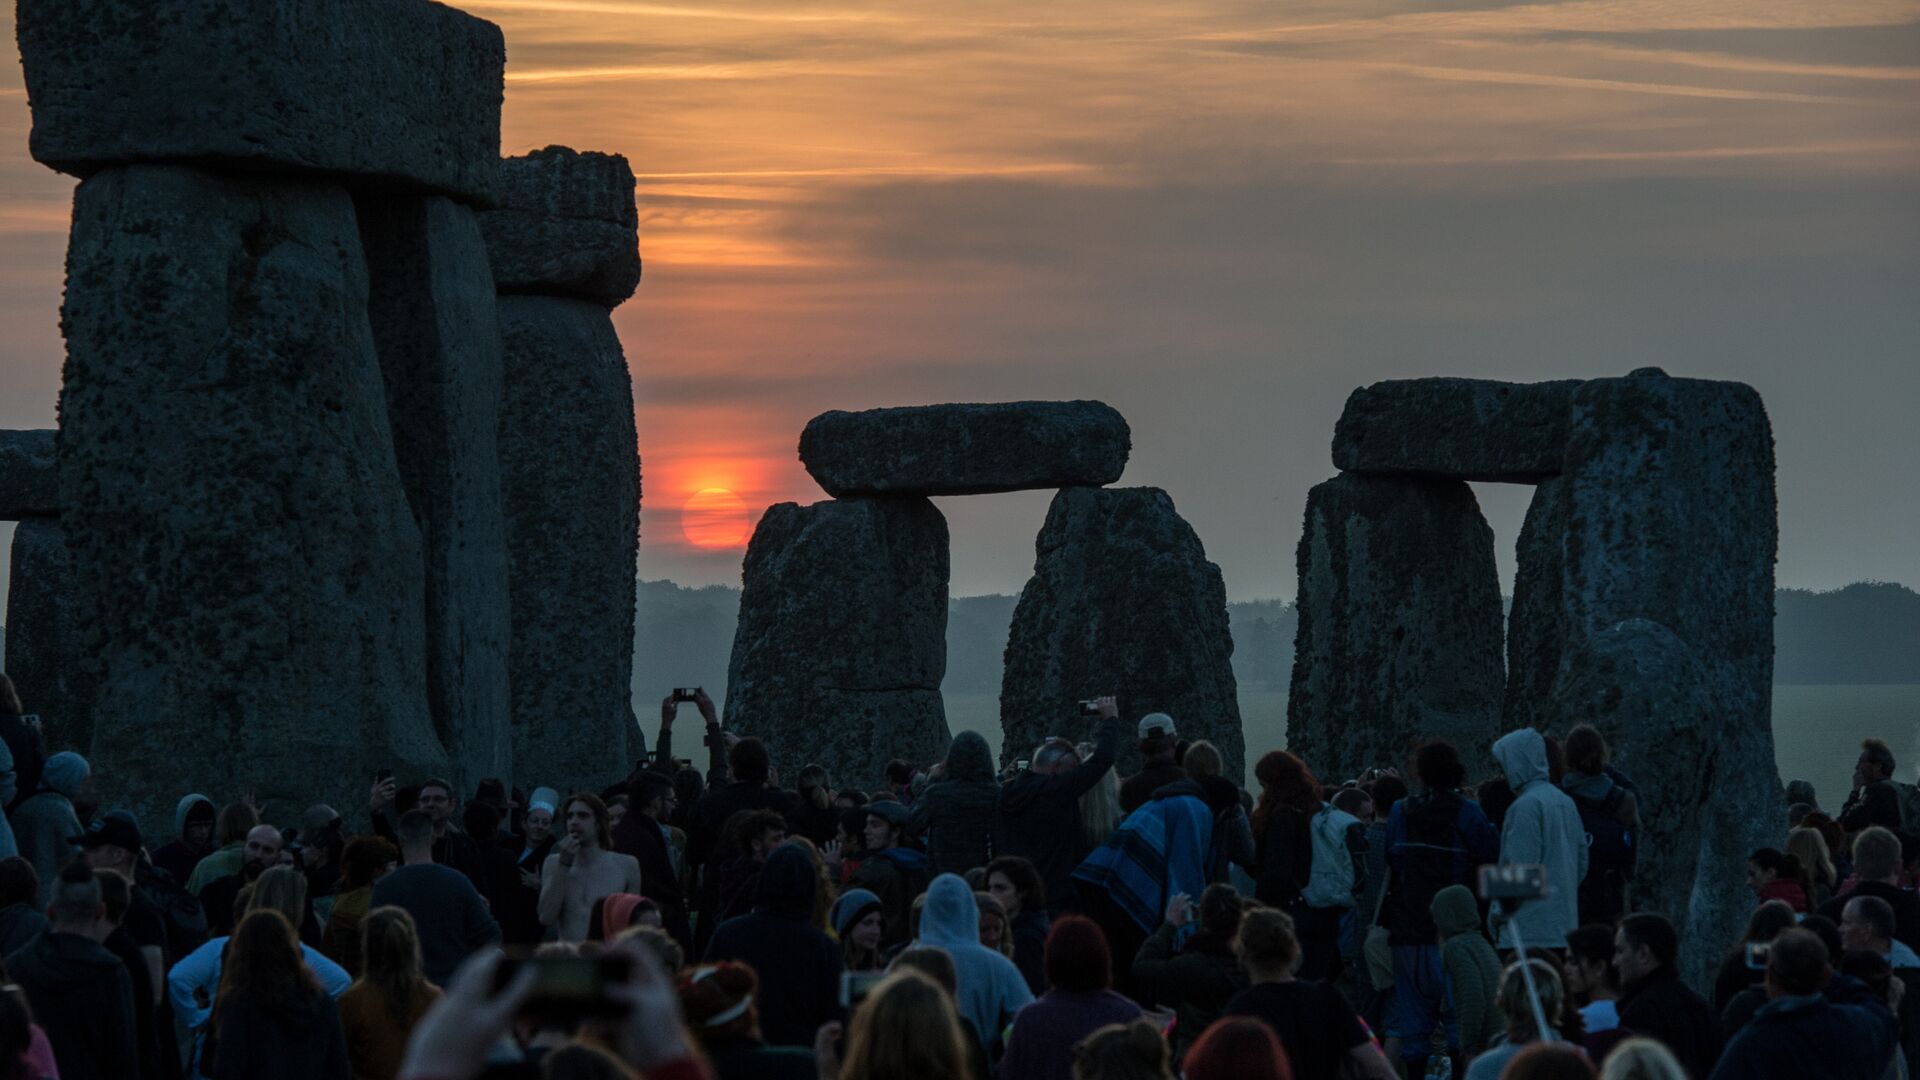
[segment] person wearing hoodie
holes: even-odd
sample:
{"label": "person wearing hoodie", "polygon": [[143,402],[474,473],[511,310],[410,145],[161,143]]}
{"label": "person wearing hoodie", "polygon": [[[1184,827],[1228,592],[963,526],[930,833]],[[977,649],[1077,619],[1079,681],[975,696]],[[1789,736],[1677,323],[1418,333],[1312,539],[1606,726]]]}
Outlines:
{"label": "person wearing hoodie", "polygon": [[209,882],[240,871],[244,864],[244,848],[247,835],[261,823],[257,809],[246,800],[225,805],[217,814],[214,832],[214,849],[199,860],[184,880],[186,891],[196,896]]}
{"label": "person wearing hoodie", "polygon": [[1041,874],[1051,917],[1064,913],[1071,907],[1073,873],[1087,853],[1088,847],[1079,799],[1098,784],[1114,765],[1125,730],[1112,697],[1098,698],[1100,721],[1093,754],[1082,761],[1070,739],[1050,739],[1034,751],[1028,768],[1002,787],[995,852],[1027,858]]}
{"label": "person wearing hoodie", "polygon": [[924,842],[932,872],[961,874],[986,864],[994,857],[993,834],[1001,788],[995,777],[991,752],[984,738],[975,731],[963,731],[953,737],[945,759],[931,771],[926,789],[914,800],[906,822],[906,836]]}
{"label": "person wearing hoodie", "polygon": [[834,903],[831,910],[830,923],[840,943],[844,969],[848,971],[874,971],[883,969],[880,943],[883,925],[883,910],[879,897],[866,889],[852,888],[843,893]]}
{"label": "person wearing hoodie", "polygon": [[903,804],[891,801],[869,803],[863,840],[866,853],[851,880],[852,885],[869,890],[880,898],[883,910],[882,949],[903,943],[911,936],[910,921],[913,901],[920,893],[929,876],[927,855],[906,845],[903,836],[911,812]]}
{"label": "person wearing hoodie", "polygon": [[1504,865],[1543,865],[1548,889],[1544,897],[1526,902],[1510,913],[1496,905],[1489,914],[1489,928],[1499,946],[1510,949],[1516,932],[1528,950],[1558,950],[1564,948],[1566,935],[1579,927],[1578,889],[1588,870],[1587,834],[1572,798],[1551,781],[1546,743],[1540,731],[1523,727],[1496,740],[1492,753],[1517,797],[1505,815],[1500,840],[1500,862]]}
{"label": "person wearing hoodie", "polygon": [[817,874],[814,862],[797,844],[787,844],[773,850],[759,876],[754,908],[748,913],[725,921],[714,930],[704,957],[706,961],[736,960],[768,975],[756,999],[764,1038],[771,1045],[811,1047],[821,1025],[838,1018],[839,982],[842,966],[839,950],[828,936],[814,926]]}
{"label": "person wearing hoodie", "polygon": [[[1243,913],[1243,900],[1230,884],[1210,884],[1195,906],[1185,894],[1176,895],[1169,903],[1165,922],[1140,946],[1131,971],[1135,991],[1146,1001],[1174,1011],[1176,1018],[1170,1045],[1173,1061],[1177,1066],[1195,1039],[1219,1017],[1227,1001],[1248,984],[1232,945]],[[1174,939],[1193,918],[1196,905],[1199,928],[1178,948]]]}
{"label": "person wearing hoodie", "polygon": [[21,856],[33,864],[41,882],[40,904],[50,902],[54,885],[61,871],[79,852],[71,838],[80,835],[82,828],[74,809],[73,800],[78,796],[90,773],[87,761],[76,752],[64,751],[49,758],[41,775],[39,790],[20,803],[13,813],[13,825]]}
{"label": "person wearing hoodie", "polygon": [[1493,1045],[1503,1034],[1502,1017],[1495,1005],[1501,977],[1499,957],[1480,930],[1480,911],[1473,893],[1463,885],[1452,885],[1437,892],[1430,907],[1439,934],[1446,998],[1451,1004],[1459,1039],[1450,1049],[1460,1057],[1455,1064],[1457,1073],[1462,1059],[1470,1059]]}
{"label": "person wearing hoodie", "polygon": [[1019,970],[1006,956],[979,943],[979,910],[972,891],[963,878],[952,874],[941,874],[929,886],[920,919],[916,945],[941,948],[952,957],[956,969],[958,1010],[985,1039],[990,1052],[999,1042],[1005,1023],[1034,998]]}
{"label": "person wearing hoodie", "polygon": [[1055,922],[1046,945],[1046,965],[1050,989],[1036,1000],[1022,1007],[1015,1017],[1006,1040],[1006,1052],[999,1065],[999,1080],[1072,1080],[1076,1046],[1096,1030],[1111,1024],[1127,1024],[1141,1016],[1139,1005],[1112,990],[1112,966],[1106,940],[1096,924],[1084,917],[1070,916]]}
{"label": "person wearing hoodie", "polygon": [[186,882],[191,875],[195,866],[215,849],[213,838],[217,808],[210,798],[198,793],[185,796],[177,803],[173,821],[177,838],[154,852],[151,858],[154,864],[169,874],[175,882]]}
{"label": "person wearing hoodie", "polygon": [[24,991],[34,1017],[45,1027],[61,1076],[67,1080],[127,1080],[141,1075],[133,1003],[134,984],[123,962],[100,943],[110,929],[99,883],[91,869],[76,861],[51,881],[50,928],[27,945],[4,958],[7,975]]}

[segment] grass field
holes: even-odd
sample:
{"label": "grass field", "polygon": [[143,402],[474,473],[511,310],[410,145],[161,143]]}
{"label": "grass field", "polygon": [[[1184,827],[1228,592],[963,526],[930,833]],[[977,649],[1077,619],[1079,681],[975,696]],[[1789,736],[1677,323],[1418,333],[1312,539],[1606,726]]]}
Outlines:
{"label": "grass field", "polygon": [[[1870,735],[1888,740],[1901,762],[1900,777],[1911,779],[1920,760],[1920,684],[1879,685],[1779,686],[1773,695],[1776,762],[1783,777],[1810,779],[1827,809],[1837,809],[1847,792],[1859,740]],[[1248,748],[1261,751],[1285,745],[1286,692],[1241,692],[1239,699]],[[949,724],[953,731],[971,729],[982,733],[998,755],[1000,736],[997,695],[955,695],[945,697]]]}

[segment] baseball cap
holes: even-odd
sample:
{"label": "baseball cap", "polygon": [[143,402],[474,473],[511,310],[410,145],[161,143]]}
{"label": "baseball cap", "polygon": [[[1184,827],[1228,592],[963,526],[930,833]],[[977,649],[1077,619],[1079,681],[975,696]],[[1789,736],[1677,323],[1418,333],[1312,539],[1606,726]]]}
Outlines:
{"label": "baseball cap", "polygon": [[70,842],[84,849],[107,845],[117,846],[133,852],[139,852],[143,846],[142,838],[137,826],[122,816],[110,815],[95,819],[81,836],[68,838]]}
{"label": "baseball cap", "polygon": [[909,815],[908,807],[898,802],[890,800],[880,800],[868,804],[865,808],[867,814],[879,817],[892,826],[898,827],[906,825]]}
{"label": "baseball cap", "polygon": [[1172,740],[1176,733],[1173,717],[1163,712],[1153,712],[1142,717],[1138,725],[1138,738],[1144,740],[1149,739]]}

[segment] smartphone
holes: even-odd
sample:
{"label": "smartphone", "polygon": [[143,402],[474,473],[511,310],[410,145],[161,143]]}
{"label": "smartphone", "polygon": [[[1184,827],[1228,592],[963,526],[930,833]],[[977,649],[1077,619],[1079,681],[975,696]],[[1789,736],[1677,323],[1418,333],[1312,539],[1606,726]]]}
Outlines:
{"label": "smartphone", "polygon": [[1020,759],[1015,762],[1015,770],[1022,773],[1028,771],[1030,764],[1030,759]]}
{"label": "smartphone", "polygon": [[509,984],[523,967],[530,966],[537,972],[533,990],[521,1011],[523,1015],[542,1018],[615,1017],[626,1014],[627,1006],[612,999],[607,993],[607,987],[628,981],[631,975],[632,959],[624,954],[604,954],[592,957],[570,956],[538,956],[510,952],[497,966],[494,978],[494,992],[498,993]]}
{"label": "smartphone", "polygon": [[1756,971],[1764,971],[1768,968],[1772,942],[1748,942],[1745,948],[1745,962],[1748,969]]}
{"label": "smartphone", "polygon": [[676,703],[685,702],[696,702],[700,687],[676,687],[673,691],[673,699]]}
{"label": "smartphone", "polygon": [[1483,865],[1479,872],[1478,887],[1479,896],[1486,900],[1513,902],[1537,899],[1547,894],[1544,866],[1539,864]]}
{"label": "smartphone", "polygon": [[839,1002],[842,1009],[850,1011],[862,1003],[877,985],[889,974],[883,971],[842,971],[839,994]]}
{"label": "smartphone", "polygon": [[1098,700],[1090,699],[1080,701],[1078,704],[1079,715],[1085,717],[1100,716],[1100,709]]}

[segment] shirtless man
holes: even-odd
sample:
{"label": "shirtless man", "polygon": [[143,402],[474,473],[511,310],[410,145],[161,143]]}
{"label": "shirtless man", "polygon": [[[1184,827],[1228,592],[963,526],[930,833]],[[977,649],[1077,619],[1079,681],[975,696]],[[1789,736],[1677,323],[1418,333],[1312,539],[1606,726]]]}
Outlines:
{"label": "shirtless man", "polygon": [[580,942],[587,938],[593,902],[616,893],[641,893],[641,874],[636,858],[612,850],[608,809],[597,796],[582,793],[569,797],[564,805],[566,835],[544,862],[537,914],[542,924],[555,930],[557,941]]}

